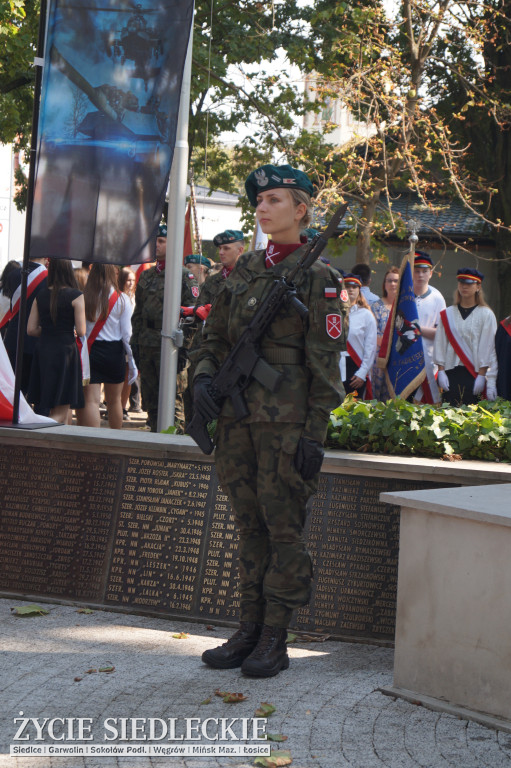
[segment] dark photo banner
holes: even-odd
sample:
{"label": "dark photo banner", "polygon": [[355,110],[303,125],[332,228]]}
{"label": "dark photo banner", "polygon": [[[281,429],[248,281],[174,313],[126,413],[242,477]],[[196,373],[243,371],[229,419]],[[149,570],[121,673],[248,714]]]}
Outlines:
{"label": "dark photo banner", "polygon": [[163,206],[174,149],[183,71],[193,14],[193,0],[143,0],[140,4],[126,0],[114,4],[111,0],[53,0],[50,10],[39,127],[39,140],[32,225],[31,258],[46,256],[107,263],[133,264],[149,260],[154,256],[154,242]]}

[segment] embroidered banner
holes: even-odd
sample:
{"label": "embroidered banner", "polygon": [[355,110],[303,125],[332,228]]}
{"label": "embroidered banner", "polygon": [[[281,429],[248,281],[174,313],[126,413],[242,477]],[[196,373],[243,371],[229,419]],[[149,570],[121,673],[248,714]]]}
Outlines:
{"label": "embroidered banner", "polygon": [[32,258],[50,255],[60,258],[119,264],[135,264],[151,260],[154,255],[154,243],[162,211],[174,149],[183,70],[193,13],[193,0],[171,0],[111,3],[104,0],[51,0],[42,95],[35,193],[32,223]]}

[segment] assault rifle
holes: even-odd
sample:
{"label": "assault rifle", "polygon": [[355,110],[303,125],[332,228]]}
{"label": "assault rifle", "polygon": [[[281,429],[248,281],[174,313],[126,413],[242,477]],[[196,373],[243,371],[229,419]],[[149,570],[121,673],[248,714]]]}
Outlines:
{"label": "assault rifle", "polygon": [[[249,324],[212,380],[208,391],[214,401],[220,406],[227,396],[231,398],[236,420],[240,420],[249,415],[243,392],[254,378],[272,392],[276,392],[283,376],[268,364],[261,355],[259,342],[282,306],[291,305],[304,320],[308,314],[308,308],[298,299],[294,280],[297,274],[310,268],[320,255],[330,238],[336,230],[347,209],[347,203],[336,210],[325,230],[314,236],[303,255],[287,277],[281,276],[276,278],[269,292],[260,305]],[[207,429],[208,423],[216,418],[216,414],[201,407],[201,413],[195,411],[186,431],[205,454],[211,454],[214,446]]]}

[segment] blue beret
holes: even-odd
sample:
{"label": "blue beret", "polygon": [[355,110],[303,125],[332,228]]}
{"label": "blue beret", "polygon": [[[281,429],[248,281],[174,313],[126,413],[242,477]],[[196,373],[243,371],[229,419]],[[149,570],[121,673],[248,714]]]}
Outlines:
{"label": "blue beret", "polygon": [[294,168],[289,165],[276,166],[271,164],[267,164],[262,166],[250,174],[245,183],[245,187],[248,198],[253,207],[257,207],[257,195],[261,192],[272,189],[277,188],[300,189],[312,196],[313,192],[313,187],[312,183],[308,177],[303,171]]}
{"label": "blue beret", "polygon": [[220,247],[221,245],[228,244],[233,242],[244,241],[244,236],[242,231],[236,230],[227,230],[216,235],[213,240],[213,244],[217,247]]}
{"label": "blue beret", "polygon": [[208,269],[211,268],[211,262],[208,258],[203,256],[200,254],[190,254],[185,257],[184,262],[185,265],[190,263],[195,264],[200,264],[206,266]]}
{"label": "blue beret", "polygon": [[461,282],[468,283],[481,283],[484,279],[484,274],[478,270],[473,268],[462,268],[457,271],[457,280]]}
{"label": "blue beret", "polygon": [[165,224],[160,224],[159,227],[157,236],[160,237],[166,238],[167,236],[167,225]]}

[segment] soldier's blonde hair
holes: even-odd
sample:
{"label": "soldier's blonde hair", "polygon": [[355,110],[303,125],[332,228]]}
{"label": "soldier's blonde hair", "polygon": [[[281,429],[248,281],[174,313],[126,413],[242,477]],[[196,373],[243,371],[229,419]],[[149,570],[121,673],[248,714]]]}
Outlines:
{"label": "soldier's blonde hair", "polygon": [[296,206],[300,205],[302,203],[306,205],[306,212],[299,223],[300,229],[307,228],[312,219],[312,201],[310,195],[303,190],[290,188],[289,191]]}

